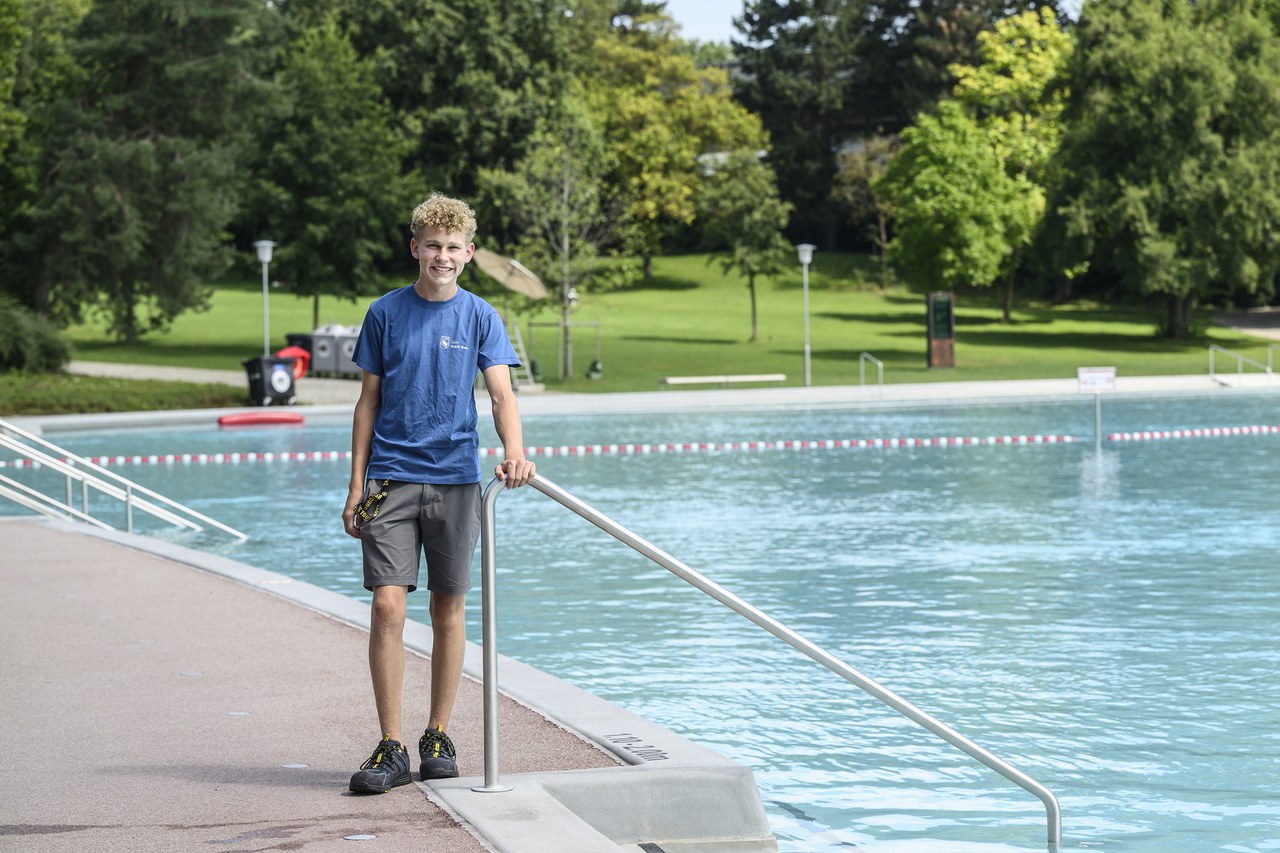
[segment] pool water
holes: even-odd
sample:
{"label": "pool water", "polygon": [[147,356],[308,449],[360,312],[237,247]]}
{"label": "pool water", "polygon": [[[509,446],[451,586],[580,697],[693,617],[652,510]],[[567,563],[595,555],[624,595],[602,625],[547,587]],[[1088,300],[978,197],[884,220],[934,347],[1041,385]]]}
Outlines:
{"label": "pool water", "polygon": [[[526,418],[526,442],[533,445],[1056,434],[1080,437],[1072,444],[661,453],[540,457],[540,473],[1047,785],[1063,805],[1064,850],[1186,852],[1280,850],[1280,434],[1094,444],[1092,401],[918,409],[828,410],[647,416]],[[497,504],[499,651],[545,670],[751,766],[781,847],[785,851],[999,851],[1044,850],[1045,818],[1041,802],[531,489],[501,495]],[[212,535],[184,541],[360,598],[359,547],[339,527],[349,462],[280,462],[127,466],[122,473],[251,534],[251,541],[235,547]],[[350,427],[344,419],[295,429],[126,431],[58,436],[56,441],[81,454],[346,450]],[[1226,394],[1210,397],[1106,401],[1103,432],[1280,423],[1280,400],[1273,394]],[[479,639],[479,595],[471,596],[471,637]],[[415,596],[410,615],[425,622],[425,596]]]}

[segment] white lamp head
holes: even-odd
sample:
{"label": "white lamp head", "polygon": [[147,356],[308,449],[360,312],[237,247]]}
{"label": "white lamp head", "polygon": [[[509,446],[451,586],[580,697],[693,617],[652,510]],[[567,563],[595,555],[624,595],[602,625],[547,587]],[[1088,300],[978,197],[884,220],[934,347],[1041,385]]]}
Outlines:
{"label": "white lamp head", "polygon": [[273,248],[277,245],[275,242],[267,240],[260,240],[253,243],[253,245],[256,250],[258,259],[260,263],[267,264],[272,260]]}
{"label": "white lamp head", "polygon": [[811,263],[816,246],[812,244],[804,243],[796,245],[801,264],[806,266]]}

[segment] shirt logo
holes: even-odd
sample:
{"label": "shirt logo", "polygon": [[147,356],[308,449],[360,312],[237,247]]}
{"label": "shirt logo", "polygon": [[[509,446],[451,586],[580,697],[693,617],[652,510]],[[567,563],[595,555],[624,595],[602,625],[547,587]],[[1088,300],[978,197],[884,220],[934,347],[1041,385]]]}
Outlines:
{"label": "shirt logo", "polygon": [[470,348],[461,342],[453,340],[450,336],[442,335],[439,340],[439,345],[441,349],[448,350],[452,349],[457,350],[468,351]]}

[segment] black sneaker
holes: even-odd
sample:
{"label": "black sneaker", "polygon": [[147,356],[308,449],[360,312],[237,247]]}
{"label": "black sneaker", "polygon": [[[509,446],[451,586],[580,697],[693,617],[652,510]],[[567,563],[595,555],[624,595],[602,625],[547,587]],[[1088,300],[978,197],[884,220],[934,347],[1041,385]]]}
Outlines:
{"label": "black sneaker", "polygon": [[412,781],[409,757],[406,748],[399,742],[385,735],[372,755],[352,777],[349,786],[350,792],[361,793],[385,793],[395,787],[407,784]]}
{"label": "black sneaker", "polygon": [[420,770],[420,778],[424,781],[431,779],[452,778],[459,776],[456,760],[456,751],[450,739],[441,728],[425,730],[419,742]]}

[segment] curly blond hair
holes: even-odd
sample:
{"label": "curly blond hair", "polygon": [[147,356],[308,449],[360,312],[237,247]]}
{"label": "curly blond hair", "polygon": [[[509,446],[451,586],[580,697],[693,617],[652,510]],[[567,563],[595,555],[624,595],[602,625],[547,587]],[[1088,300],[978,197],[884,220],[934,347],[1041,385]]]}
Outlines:
{"label": "curly blond hair", "polygon": [[415,208],[411,218],[411,231],[415,239],[420,238],[424,230],[428,228],[436,229],[447,233],[464,233],[469,244],[477,231],[477,223],[474,211],[463,201],[435,192]]}

